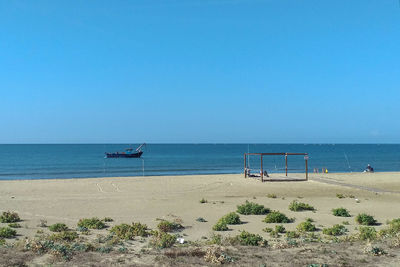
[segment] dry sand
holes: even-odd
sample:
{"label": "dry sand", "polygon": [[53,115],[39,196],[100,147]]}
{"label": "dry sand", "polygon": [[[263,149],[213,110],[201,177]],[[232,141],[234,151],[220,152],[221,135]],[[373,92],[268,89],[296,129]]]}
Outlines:
{"label": "dry sand", "polygon": [[[48,224],[62,222],[74,229],[79,218],[95,217],[110,217],[114,219],[113,224],[136,222],[146,223],[150,228],[156,228],[157,218],[164,219],[180,218],[186,228],[183,232],[188,240],[195,241],[204,236],[210,236],[212,227],[218,219],[227,213],[236,210],[236,206],[248,200],[262,204],[271,209],[283,212],[290,217],[295,217],[297,222],[285,225],[288,230],[294,229],[299,222],[310,216],[319,228],[330,226],[345,221],[350,223],[348,229],[352,232],[356,226],[354,216],[350,218],[335,217],[331,213],[331,208],[346,207],[353,216],[363,212],[373,215],[383,225],[387,220],[400,217],[400,173],[349,173],[347,174],[311,174],[309,181],[299,182],[261,182],[252,178],[245,179],[242,175],[203,175],[181,176],[137,177],[95,178],[87,179],[39,180],[0,181],[0,211],[10,210],[18,212],[23,221],[18,233],[25,236],[33,236],[41,219],[46,220]],[[235,235],[241,230],[257,233],[268,239],[268,234],[261,230],[267,226],[262,220],[264,216],[253,216],[240,216],[244,224],[229,227],[233,230],[223,234]],[[293,199],[312,204],[318,211],[296,212],[289,211],[288,206]],[[337,193],[355,196],[359,201],[349,197],[341,199],[335,197]],[[198,216],[207,219],[206,223],[196,222]],[[276,194],[277,198],[268,198],[266,194]],[[209,202],[203,204],[199,202],[203,198]]]}

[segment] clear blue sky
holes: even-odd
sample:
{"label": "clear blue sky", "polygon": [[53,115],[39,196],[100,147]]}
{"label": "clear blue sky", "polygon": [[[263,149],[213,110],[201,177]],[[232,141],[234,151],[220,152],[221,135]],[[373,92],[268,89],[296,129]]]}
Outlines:
{"label": "clear blue sky", "polygon": [[205,0],[59,1],[14,1],[0,0],[0,130],[0,143],[41,143],[167,142],[317,143],[400,143],[400,6],[398,0],[302,0]]}

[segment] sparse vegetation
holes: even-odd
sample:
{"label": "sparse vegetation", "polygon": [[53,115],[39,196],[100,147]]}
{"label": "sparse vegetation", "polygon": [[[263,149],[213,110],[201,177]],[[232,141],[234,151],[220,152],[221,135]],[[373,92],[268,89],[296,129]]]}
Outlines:
{"label": "sparse vegetation", "polygon": [[268,214],[267,215],[263,221],[267,223],[289,223],[294,221],[294,219],[291,219],[289,218],[284,214],[278,211],[273,211]]}
{"label": "sparse vegetation", "polygon": [[305,203],[299,202],[296,200],[295,200],[291,202],[289,206],[289,210],[294,211],[303,211],[308,210],[313,211],[315,210],[314,207],[310,206],[310,205]]}
{"label": "sparse vegetation", "polygon": [[162,231],[153,231],[152,234],[153,237],[152,238],[150,241],[150,245],[157,248],[167,248],[171,247],[175,244],[176,240],[176,236],[170,234]]}
{"label": "sparse vegetation", "polygon": [[345,234],[347,231],[347,229],[342,225],[337,224],[330,228],[325,228],[323,229],[323,233],[327,235],[338,236]]}
{"label": "sparse vegetation", "polygon": [[113,219],[109,217],[106,217],[102,220],[105,222],[113,222],[114,220]]}
{"label": "sparse vegetation", "polygon": [[228,229],[226,222],[225,222],[221,220],[219,220],[213,227],[212,229],[215,231],[227,231]]}
{"label": "sparse vegetation", "polygon": [[245,231],[242,231],[236,238],[240,244],[240,245],[249,246],[255,246],[262,245],[266,246],[267,243],[264,240],[261,236],[257,234],[253,234]]}
{"label": "sparse vegetation", "polygon": [[273,194],[269,193],[271,194],[267,194],[268,199],[269,198],[273,198],[273,199],[277,198],[277,195],[272,193]]}
{"label": "sparse vegetation", "polygon": [[373,216],[363,213],[362,214],[358,214],[355,220],[358,224],[365,225],[376,225],[377,221],[373,218]]}
{"label": "sparse vegetation", "polygon": [[262,205],[256,203],[250,202],[246,200],[246,201],[244,204],[240,205],[237,206],[237,211],[239,214],[248,215],[264,215],[270,212],[270,210]]}
{"label": "sparse vegetation", "polygon": [[365,227],[361,226],[360,228],[359,226],[359,238],[362,240],[375,240],[377,236],[377,232],[376,232],[375,228],[366,226]]}
{"label": "sparse vegetation", "polygon": [[124,224],[117,225],[111,228],[110,232],[117,236],[118,238],[128,240],[132,240],[137,236],[145,237],[149,235],[148,230],[147,232],[147,227],[145,224],[137,223],[132,223],[132,225]]}
{"label": "sparse vegetation", "polygon": [[0,238],[12,238],[16,236],[16,231],[13,229],[9,227],[0,227]]}
{"label": "sparse vegetation", "polygon": [[400,218],[396,219],[392,219],[394,220],[387,222],[388,226],[388,227],[383,229],[380,231],[379,232],[379,236],[384,237],[400,237]]}
{"label": "sparse vegetation", "polygon": [[347,209],[343,208],[335,208],[337,209],[332,209],[332,213],[334,216],[343,217],[351,217],[351,216]]}
{"label": "sparse vegetation", "polygon": [[0,217],[0,222],[3,223],[12,223],[19,222],[21,221],[19,215],[15,212],[5,211],[5,213],[4,211]]}
{"label": "sparse vegetation", "polygon": [[232,213],[229,213],[220,219],[221,220],[225,222],[226,224],[230,225],[234,225],[241,224],[240,216],[234,212],[230,212]]}
{"label": "sparse vegetation", "polygon": [[300,236],[301,235],[297,232],[295,231],[287,231],[286,234],[287,237],[290,238],[299,238]]}
{"label": "sparse vegetation", "polygon": [[50,226],[49,225],[49,230],[53,232],[58,232],[67,231],[68,229],[68,227],[63,223],[57,223],[55,224],[54,224]]}
{"label": "sparse vegetation", "polygon": [[345,198],[345,196],[343,194],[339,193],[338,194],[337,192],[336,197],[340,199]]}
{"label": "sparse vegetation", "polygon": [[285,227],[282,225],[276,225],[275,227],[275,231],[278,233],[285,233],[286,231]]}
{"label": "sparse vegetation", "polygon": [[49,240],[56,241],[65,241],[69,242],[73,241],[78,238],[78,236],[77,232],[73,231],[61,231],[63,232],[56,233],[49,236]]}
{"label": "sparse vegetation", "polygon": [[106,226],[104,222],[99,219],[95,217],[91,218],[88,218],[80,219],[77,225],[79,227],[84,227],[88,229],[104,229]]}
{"label": "sparse vegetation", "polygon": [[347,221],[343,221],[342,224],[345,225],[349,225],[351,224]]}
{"label": "sparse vegetation", "polygon": [[203,197],[199,202],[202,204],[207,203],[209,202],[205,199]]}
{"label": "sparse vegetation", "polygon": [[21,228],[21,225],[17,223],[9,223],[8,226],[12,228]]}
{"label": "sparse vegetation", "polygon": [[157,228],[162,232],[174,232],[180,230],[184,228],[181,224],[175,222],[171,222],[166,220],[162,220],[158,225]]}
{"label": "sparse vegetation", "polygon": [[312,232],[317,230],[317,227],[316,229],[315,225],[308,221],[304,221],[306,222],[302,222],[295,228],[300,232]]}

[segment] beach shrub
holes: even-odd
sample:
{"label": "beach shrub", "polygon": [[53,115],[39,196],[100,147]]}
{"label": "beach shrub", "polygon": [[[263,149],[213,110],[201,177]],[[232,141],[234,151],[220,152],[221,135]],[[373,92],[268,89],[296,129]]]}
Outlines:
{"label": "beach shrub", "polygon": [[226,222],[225,222],[221,220],[219,220],[213,227],[212,229],[215,231],[227,231],[228,229]]}
{"label": "beach shrub", "polygon": [[230,212],[232,213],[229,213],[220,219],[221,220],[225,222],[226,224],[230,225],[234,225],[241,224],[240,216],[234,212]]}
{"label": "beach shrub", "polygon": [[57,223],[55,224],[54,224],[50,226],[49,225],[49,230],[53,232],[58,232],[67,231],[68,229],[68,227],[63,223]]}
{"label": "beach shrub", "polygon": [[273,231],[273,229],[268,227],[265,228],[261,230],[264,230],[262,231],[269,233]]}
{"label": "beach shrub", "polygon": [[252,246],[265,245],[267,244],[260,235],[256,234],[254,234],[244,231],[242,231],[236,238],[240,244],[240,245],[247,246]]}
{"label": "beach shrub", "polygon": [[300,236],[301,235],[297,232],[295,231],[287,231],[286,234],[287,237],[290,238],[299,238]]}
{"label": "beach shrub", "polygon": [[12,228],[21,228],[21,225],[17,223],[9,223],[8,226]]}
{"label": "beach shrub", "polygon": [[315,225],[308,221],[304,221],[306,222],[302,222],[295,228],[300,232],[312,232],[317,230],[317,227],[316,229]]}
{"label": "beach shrub", "polygon": [[289,218],[284,214],[278,211],[273,211],[268,214],[267,215],[263,221],[267,223],[289,223],[295,220]]}
{"label": "beach shrub", "polygon": [[12,223],[19,222],[21,221],[19,215],[15,212],[5,211],[5,213],[4,211],[0,217],[0,222],[3,223]]}
{"label": "beach shrub", "polygon": [[282,225],[276,225],[275,227],[275,231],[278,233],[285,233],[286,230],[284,226]]}
{"label": "beach shrub", "polygon": [[277,195],[272,193],[273,194],[267,194],[268,199],[269,198],[273,198],[273,199],[277,198]]}
{"label": "beach shrub", "polygon": [[170,234],[162,231],[153,231],[152,234],[153,237],[152,238],[150,241],[150,245],[157,248],[167,248],[171,247],[175,244],[176,240],[176,236]]}
{"label": "beach shrub", "polygon": [[124,224],[117,225],[111,228],[110,232],[117,236],[118,238],[128,240],[132,240],[137,236],[145,237],[149,235],[148,230],[147,232],[147,227],[145,224],[137,223],[132,223],[132,225]]}
{"label": "beach shrub", "polygon": [[207,203],[209,202],[205,199],[203,197],[199,202],[202,204]]}
{"label": "beach shrub", "polygon": [[313,211],[315,210],[314,207],[310,206],[310,205],[305,203],[299,202],[296,200],[295,200],[291,202],[289,206],[289,210],[294,211],[303,211],[308,210]]}
{"label": "beach shrub", "polygon": [[330,228],[325,228],[323,229],[323,233],[327,235],[338,236],[345,234],[347,231],[347,229],[342,225],[337,224]]}
{"label": "beach shrub", "polygon": [[351,224],[347,221],[343,221],[342,224],[345,225],[349,225]]}
{"label": "beach shrub", "polygon": [[102,220],[105,222],[113,222],[114,220],[113,219],[109,217],[106,217]]}
{"label": "beach shrub", "polygon": [[106,227],[105,223],[99,219],[95,217],[91,218],[88,218],[80,219],[77,225],[79,227],[85,227],[89,229],[102,229]]}
{"label": "beach shrub", "polygon": [[377,221],[373,218],[373,216],[363,213],[362,214],[358,214],[355,220],[358,224],[365,225],[376,225]]}
{"label": "beach shrub", "polygon": [[248,215],[264,215],[270,212],[270,210],[262,205],[256,203],[250,202],[246,200],[246,201],[244,204],[240,205],[237,206],[237,211],[239,214]]}
{"label": "beach shrub", "polygon": [[377,235],[375,228],[366,226],[365,227],[361,226],[360,228],[359,226],[359,238],[362,240],[372,240],[376,239]]}
{"label": "beach shrub", "polygon": [[173,222],[168,221],[166,220],[162,220],[158,225],[157,227],[160,231],[165,232],[174,232],[184,228],[181,224]]}
{"label": "beach shrub", "polygon": [[335,208],[337,209],[332,209],[332,213],[334,216],[343,217],[351,217],[351,216],[347,210],[348,209],[342,208]]}
{"label": "beach shrub", "polygon": [[61,231],[63,232],[56,233],[49,236],[49,240],[54,241],[65,241],[69,242],[73,241],[78,238],[78,233],[74,231]]}
{"label": "beach shrub", "polygon": [[0,227],[0,238],[11,238],[16,236],[16,231],[13,229],[9,227]]}
{"label": "beach shrub", "polygon": [[339,193],[338,194],[337,192],[336,197],[340,199],[345,198],[345,196],[343,194]]}
{"label": "beach shrub", "polygon": [[207,222],[204,218],[200,217],[199,216],[196,220],[196,221],[201,222]]}
{"label": "beach shrub", "polygon": [[383,229],[380,232],[379,230],[379,235],[383,237],[400,237],[400,218],[398,219],[393,219],[393,220],[388,222],[388,227]]}

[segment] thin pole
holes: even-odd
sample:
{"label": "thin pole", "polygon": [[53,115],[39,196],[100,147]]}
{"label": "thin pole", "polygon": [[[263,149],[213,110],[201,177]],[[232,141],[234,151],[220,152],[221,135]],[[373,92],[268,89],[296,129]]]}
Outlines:
{"label": "thin pole", "polygon": [[245,152],[244,154],[244,174],[246,179],[247,177],[247,158],[246,160],[247,156]]}
{"label": "thin pole", "polygon": [[308,181],[308,159],[305,160],[306,174],[306,181]]}
{"label": "thin pole", "polygon": [[288,165],[287,154],[285,154],[285,167],[286,177],[288,174]]}
{"label": "thin pole", "polygon": [[261,180],[263,183],[263,156],[261,153],[260,157],[261,161],[261,170],[260,177],[261,175]]}

